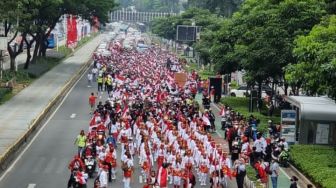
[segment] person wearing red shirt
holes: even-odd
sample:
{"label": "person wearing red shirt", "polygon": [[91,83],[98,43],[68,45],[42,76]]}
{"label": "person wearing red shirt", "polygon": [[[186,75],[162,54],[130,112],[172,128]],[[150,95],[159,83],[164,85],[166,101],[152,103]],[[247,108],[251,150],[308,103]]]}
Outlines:
{"label": "person wearing red shirt", "polygon": [[98,98],[94,95],[93,91],[89,97],[89,102],[90,110],[90,114],[94,112],[94,110],[96,103],[96,98]]}

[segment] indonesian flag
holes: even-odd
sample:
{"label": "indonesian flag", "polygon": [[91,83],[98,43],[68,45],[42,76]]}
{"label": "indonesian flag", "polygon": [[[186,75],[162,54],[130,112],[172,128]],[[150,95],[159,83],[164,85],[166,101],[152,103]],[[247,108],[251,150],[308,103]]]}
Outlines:
{"label": "indonesian flag", "polygon": [[226,108],[222,107],[219,115],[221,116],[225,116],[225,109]]}
{"label": "indonesian flag", "polygon": [[107,117],[104,123],[104,126],[107,127],[108,127],[108,125],[111,121],[110,116],[111,115],[107,114]]}
{"label": "indonesian flag", "polygon": [[83,173],[82,172],[78,172],[76,175],[76,177],[75,177],[77,182],[81,185],[82,185],[86,184],[86,180]]}
{"label": "indonesian flag", "polygon": [[117,115],[119,113],[121,113],[121,108],[119,103],[117,103],[116,106],[116,111]]}
{"label": "indonesian flag", "polygon": [[126,116],[126,114],[129,110],[128,106],[126,103],[122,112],[122,117],[125,118]]}
{"label": "indonesian flag", "polygon": [[202,119],[204,123],[204,124],[209,125],[211,125],[210,121],[207,116],[203,115]]}
{"label": "indonesian flag", "polygon": [[95,115],[91,118],[90,125],[91,126],[95,125],[97,122],[97,120],[100,120],[100,116],[97,112],[96,114],[93,114]]}
{"label": "indonesian flag", "polygon": [[116,74],[116,78],[115,76],[117,82],[120,83],[122,83],[127,79],[119,74],[117,76]]}
{"label": "indonesian flag", "polygon": [[158,183],[160,187],[166,187],[169,185],[167,184],[168,176],[167,169],[166,169],[161,166],[159,169],[158,174]]}

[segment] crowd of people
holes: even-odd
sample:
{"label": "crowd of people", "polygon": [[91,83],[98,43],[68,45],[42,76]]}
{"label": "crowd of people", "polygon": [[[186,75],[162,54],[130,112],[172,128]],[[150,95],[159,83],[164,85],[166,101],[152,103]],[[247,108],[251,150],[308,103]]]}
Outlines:
{"label": "crowd of people", "polygon": [[277,188],[277,181],[279,174],[279,166],[288,167],[289,155],[289,146],[285,138],[279,136],[281,127],[279,125],[275,125],[270,119],[268,122],[268,134],[263,133],[258,131],[259,120],[252,115],[247,118],[243,116],[229,107],[224,107],[221,112],[222,120],[222,129],[225,130],[225,137],[229,145],[229,149],[231,154],[231,158],[233,161],[238,159],[239,157],[244,159],[246,163],[249,163],[256,171],[256,176],[262,183],[267,184],[270,176],[272,185],[273,188]]}
{"label": "crowd of people", "polygon": [[[119,42],[112,42],[109,47],[112,55],[108,56],[94,55],[94,63],[89,82],[91,85],[96,79],[99,93],[91,93],[89,100],[90,111],[92,118],[87,131],[82,130],[75,142],[78,147],[78,153],[71,162],[69,166],[71,173],[69,180],[68,187],[86,187],[87,178],[95,177],[95,187],[107,188],[116,177],[116,173],[122,173],[124,188],[129,188],[135,167],[139,165],[141,169],[141,175],[138,183],[143,183],[144,187],[152,188],[173,186],[175,188],[185,188],[194,187],[198,181],[201,186],[209,185],[213,188],[227,187],[228,178],[236,177],[238,188],[242,188],[246,173],[244,160],[240,158],[232,161],[221,145],[217,144],[209,132],[209,129],[214,127],[214,115],[210,109],[203,111],[195,101],[195,91],[197,91],[197,73],[186,73],[187,77],[185,84],[178,84],[174,78],[175,72],[184,72],[179,60],[173,55],[158,48],[151,48],[141,53],[134,50],[124,50]],[[96,103],[103,94],[107,95],[108,101]]]}

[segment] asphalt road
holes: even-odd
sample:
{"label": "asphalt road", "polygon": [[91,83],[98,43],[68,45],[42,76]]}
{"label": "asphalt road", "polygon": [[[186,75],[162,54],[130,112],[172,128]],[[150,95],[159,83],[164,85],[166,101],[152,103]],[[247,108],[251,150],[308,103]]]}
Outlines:
{"label": "asphalt road", "polygon": [[[90,117],[88,103],[88,97],[91,92],[96,92],[96,85],[88,88],[85,74],[69,93],[69,94],[55,111],[40,132],[28,147],[26,151],[24,151],[10,170],[6,172],[0,181],[0,188],[55,188],[66,187],[70,173],[67,167],[68,164],[76,153],[77,148],[74,144],[74,140],[82,128],[87,132]],[[132,182],[132,188],[139,188],[143,186],[139,181],[140,169],[137,158],[135,158],[135,171]],[[121,169],[119,168],[117,172],[117,179],[108,185],[112,187],[122,188],[123,186]],[[88,188],[93,187],[93,180],[91,179],[88,184]],[[230,182],[229,187],[235,187],[234,182]],[[104,101],[106,97],[103,96],[101,100]],[[118,151],[118,156],[120,159],[120,155]],[[202,187],[198,185],[197,187]]]}

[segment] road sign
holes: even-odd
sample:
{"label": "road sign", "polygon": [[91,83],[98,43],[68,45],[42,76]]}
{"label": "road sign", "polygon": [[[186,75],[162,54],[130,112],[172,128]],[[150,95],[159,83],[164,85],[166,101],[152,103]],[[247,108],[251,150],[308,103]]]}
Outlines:
{"label": "road sign", "polygon": [[296,119],[297,115],[295,110],[281,110],[281,124],[282,128],[281,132],[281,136],[285,138],[288,143],[295,143],[296,124]]}
{"label": "road sign", "polygon": [[197,26],[179,25],[177,25],[177,29],[176,40],[178,41],[185,42],[196,41],[198,37],[197,36],[200,31],[201,27]]}
{"label": "road sign", "polygon": [[3,51],[7,50],[7,37],[0,37],[0,50],[5,50]]}

